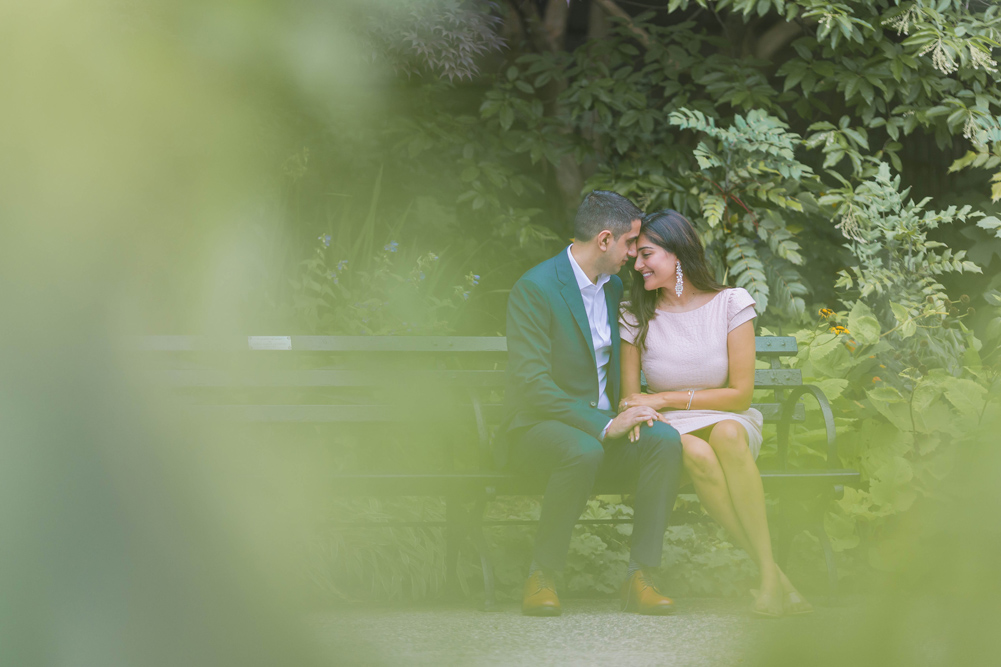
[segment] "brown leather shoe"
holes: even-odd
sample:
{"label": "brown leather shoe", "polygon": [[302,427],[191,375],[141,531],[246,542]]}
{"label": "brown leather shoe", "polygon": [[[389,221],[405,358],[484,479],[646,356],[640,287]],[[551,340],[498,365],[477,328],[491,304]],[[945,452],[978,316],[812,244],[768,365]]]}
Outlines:
{"label": "brown leather shoe", "polygon": [[622,590],[623,611],[632,612],[648,615],[664,615],[673,613],[676,609],[673,600],[661,594],[655,587],[642,570],[638,570],[625,581]]}
{"label": "brown leather shoe", "polygon": [[523,591],[523,598],[522,613],[531,616],[558,616],[563,612],[552,580],[540,569],[531,574],[526,581]]}

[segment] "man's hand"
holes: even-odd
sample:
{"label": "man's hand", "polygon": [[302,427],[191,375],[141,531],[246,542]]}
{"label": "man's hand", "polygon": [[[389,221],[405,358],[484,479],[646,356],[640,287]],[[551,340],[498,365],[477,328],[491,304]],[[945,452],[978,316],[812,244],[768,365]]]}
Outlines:
{"label": "man's hand", "polygon": [[660,402],[656,395],[635,393],[621,399],[618,407],[620,412],[635,407],[640,407],[644,406],[657,410],[661,408]]}
{"label": "man's hand", "polygon": [[645,422],[651,427],[655,421],[663,421],[662,415],[651,407],[646,406],[630,407],[618,414],[609,425],[605,435],[606,439],[620,438],[630,432],[630,439],[634,440],[632,430],[638,435],[639,425]]}

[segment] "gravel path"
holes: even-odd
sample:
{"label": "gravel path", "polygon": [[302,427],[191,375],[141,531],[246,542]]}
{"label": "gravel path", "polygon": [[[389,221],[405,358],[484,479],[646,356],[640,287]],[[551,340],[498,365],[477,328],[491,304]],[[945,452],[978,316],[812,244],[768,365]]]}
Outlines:
{"label": "gravel path", "polygon": [[482,613],[465,606],[340,610],[316,614],[312,620],[336,665],[536,665],[725,666],[755,663],[758,648],[769,634],[777,631],[835,639],[857,615],[860,606],[819,607],[814,615],[776,620],[762,620],[750,617],[744,601],[712,599],[679,599],[679,612],[669,617],[647,617],[619,612],[615,600],[565,600],[563,616],[556,618],[521,617],[517,603],[502,604],[499,613]]}

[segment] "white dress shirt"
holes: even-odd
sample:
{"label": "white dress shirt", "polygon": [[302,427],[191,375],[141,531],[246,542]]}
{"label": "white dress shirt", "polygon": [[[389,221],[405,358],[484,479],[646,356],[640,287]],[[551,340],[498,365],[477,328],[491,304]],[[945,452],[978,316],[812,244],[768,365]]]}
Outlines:
{"label": "white dress shirt", "polygon": [[607,303],[603,287],[611,279],[609,274],[599,274],[596,284],[592,282],[579,266],[568,246],[567,251],[581,294],[589,323],[595,358],[598,381],[598,408],[604,410],[612,409],[607,392],[607,375],[611,354],[611,329],[608,317]]}

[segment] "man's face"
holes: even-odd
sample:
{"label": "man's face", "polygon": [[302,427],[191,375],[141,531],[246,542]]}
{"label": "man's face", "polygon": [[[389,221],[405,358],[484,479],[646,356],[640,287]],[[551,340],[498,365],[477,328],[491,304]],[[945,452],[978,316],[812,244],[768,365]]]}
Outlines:
{"label": "man's face", "polygon": [[604,257],[606,264],[602,273],[615,274],[632,258],[636,258],[636,246],[641,224],[641,220],[637,219],[632,221],[630,230],[624,233],[617,239],[612,238]]}

